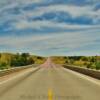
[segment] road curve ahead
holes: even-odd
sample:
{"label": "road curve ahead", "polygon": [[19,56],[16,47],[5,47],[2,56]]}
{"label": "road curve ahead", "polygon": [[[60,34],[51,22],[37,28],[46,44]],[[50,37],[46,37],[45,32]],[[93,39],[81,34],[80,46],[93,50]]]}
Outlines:
{"label": "road curve ahead", "polygon": [[82,78],[84,77],[81,75],[78,76],[78,74],[73,72],[69,70],[54,64],[52,62],[49,57],[48,59],[43,65],[39,66],[41,68],[34,72],[34,70],[32,71],[30,71],[19,77],[16,76],[16,78],[8,81],[2,84],[1,82],[0,87],[0,100],[100,100],[100,83],[96,84],[96,80],[90,81],[88,81],[93,79]]}

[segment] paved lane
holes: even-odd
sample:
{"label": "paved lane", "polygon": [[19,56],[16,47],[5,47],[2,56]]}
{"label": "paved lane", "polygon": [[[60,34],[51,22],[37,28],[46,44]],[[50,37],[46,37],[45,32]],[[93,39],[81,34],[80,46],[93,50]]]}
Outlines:
{"label": "paved lane", "polygon": [[0,100],[100,100],[100,85],[97,85],[91,82],[71,73],[70,71],[65,69],[61,67],[59,67],[51,62],[49,58],[46,63],[38,67],[42,67],[39,70],[34,73],[35,72],[31,72],[31,74],[28,74],[28,77],[25,77],[22,81],[20,80],[19,82],[19,78],[16,79],[17,83],[18,84],[15,84],[14,80],[13,80],[1,85],[0,88],[6,86],[6,91],[3,91],[3,93],[0,89]]}

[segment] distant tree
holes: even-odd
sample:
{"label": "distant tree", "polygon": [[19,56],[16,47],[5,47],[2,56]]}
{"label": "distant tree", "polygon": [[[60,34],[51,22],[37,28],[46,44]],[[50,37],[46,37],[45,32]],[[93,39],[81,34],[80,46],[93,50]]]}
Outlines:
{"label": "distant tree", "polygon": [[8,67],[8,66],[5,62],[1,62],[3,63],[0,63],[0,69],[7,69]]}
{"label": "distant tree", "polygon": [[22,53],[21,56],[18,52],[14,57],[11,62],[11,66],[22,66],[27,65],[28,61],[27,63],[27,58],[29,55],[25,53]]}
{"label": "distant tree", "polygon": [[15,54],[5,53],[0,53],[0,69],[4,69],[17,66],[23,66],[36,63],[37,61],[37,65],[38,64],[44,61],[44,58],[43,57],[33,56],[28,53],[24,53],[20,54],[19,53]]}
{"label": "distant tree", "polygon": [[42,58],[43,57],[38,57],[36,58],[41,60]]}
{"label": "distant tree", "polygon": [[96,57],[91,57],[90,62],[96,62]]}
{"label": "distant tree", "polygon": [[96,69],[95,63],[90,62],[92,63],[87,64],[87,68],[94,69]]}
{"label": "distant tree", "polygon": [[99,70],[100,70],[100,62],[96,62],[96,69]]}
{"label": "distant tree", "polygon": [[68,59],[68,57],[64,56],[64,59]]}
{"label": "distant tree", "polygon": [[28,64],[34,64],[35,62],[32,57],[29,57],[28,62]]}
{"label": "distant tree", "polygon": [[0,54],[0,59],[1,57],[1,52]]}
{"label": "distant tree", "polygon": [[89,58],[84,56],[82,56],[81,59],[83,61],[88,61]]}
{"label": "distant tree", "polygon": [[22,53],[21,56],[25,58],[29,57],[30,56],[29,53]]}
{"label": "distant tree", "polygon": [[69,63],[68,59],[67,61],[66,59],[65,63]]}

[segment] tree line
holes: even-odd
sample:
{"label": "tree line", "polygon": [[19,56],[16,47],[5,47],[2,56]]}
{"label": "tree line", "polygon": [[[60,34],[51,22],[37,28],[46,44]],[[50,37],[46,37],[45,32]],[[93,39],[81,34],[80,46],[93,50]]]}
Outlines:
{"label": "tree line", "polygon": [[100,70],[100,56],[59,56],[61,57],[57,56],[59,57],[55,56],[57,57],[52,57],[53,61],[56,63],[65,64],[76,65],[76,66],[88,68],[93,69]]}
{"label": "tree line", "polygon": [[24,53],[18,54],[20,53],[15,54],[5,53],[0,53],[0,69],[7,69],[13,67],[26,66],[26,65],[35,64],[43,63],[44,59],[43,57],[35,56],[31,55],[28,53]]}
{"label": "tree line", "polygon": [[82,68],[82,66],[88,68],[92,69],[96,69],[99,70],[100,68],[100,56],[87,56],[89,57],[84,56],[80,56],[78,57],[70,57],[71,61],[72,59],[72,64],[81,66]]}

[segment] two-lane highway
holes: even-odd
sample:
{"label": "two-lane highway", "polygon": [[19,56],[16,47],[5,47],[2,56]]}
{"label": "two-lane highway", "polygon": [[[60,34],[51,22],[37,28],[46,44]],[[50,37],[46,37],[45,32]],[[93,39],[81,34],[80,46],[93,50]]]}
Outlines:
{"label": "two-lane highway", "polygon": [[[34,72],[35,71],[28,72],[32,74],[26,74],[22,76],[16,78],[5,83],[0,85],[0,100],[100,100],[100,87],[99,80],[97,81],[98,85],[97,83],[96,85],[96,80],[89,79],[89,80],[87,79],[88,77],[85,78],[85,76],[80,74],[80,75],[62,67],[58,67],[57,65],[53,64],[49,57],[48,59],[43,65],[39,66],[40,68],[38,71]],[[3,88],[6,87],[4,92]],[[21,77],[25,77],[24,79]],[[21,78],[23,79],[21,82]],[[26,75],[27,77],[24,76]],[[90,80],[92,80],[92,81],[89,81]],[[14,83],[16,83],[17,81],[17,84]],[[83,76],[84,78],[82,78]],[[15,81],[16,79],[16,82]]]}

